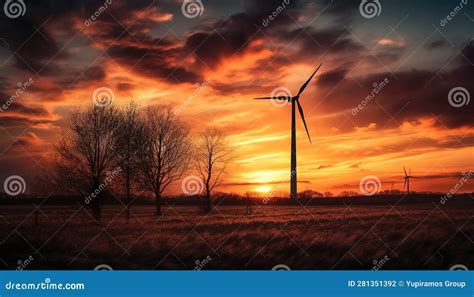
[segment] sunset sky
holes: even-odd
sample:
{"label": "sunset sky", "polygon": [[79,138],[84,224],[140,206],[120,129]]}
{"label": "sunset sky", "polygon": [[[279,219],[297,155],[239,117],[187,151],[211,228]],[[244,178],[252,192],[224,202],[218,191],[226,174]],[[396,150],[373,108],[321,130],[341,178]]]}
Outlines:
{"label": "sunset sky", "polygon": [[[17,92],[18,84],[33,81],[16,100],[0,111],[0,182],[12,175],[22,175],[29,186],[37,173],[46,170],[54,145],[66,131],[68,114],[73,106],[91,104],[94,90],[105,87],[113,91],[115,105],[125,104],[132,99],[143,107],[172,104],[179,110],[179,116],[196,134],[211,125],[225,131],[234,150],[234,157],[221,191],[244,192],[289,191],[291,106],[276,106],[270,101],[255,101],[253,97],[270,96],[276,88],[286,88],[294,94],[320,63],[324,64],[301,98],[313,143],[309,144],[301,119],[297,118],[298,174],[299,190],[311,189],[320,192],[359,191],[359,181],[370,174],[382,180],[382,189],[403,188],[403,165],[412,170],[412,175],[423,178],[412,180],[411,190],[448,192],[459,180],[461,173],[474,169],[474,102],[455,107],[448,100],[450,90],[460,86],[474,96],[474,4],[469,1],[453,14],[455,7],[464,1],[379,1],[378,14],[368,19],[360,11],[360,1],[202,1],[197,15],[186,16],[183,1],[119,0],[97,1],[25,1],[26,9],[24,16],[10,18],[0,11],[0,107]],[[375,88],[378,92],[361,110],[353,111]],[[474,191],[474,184],[471,180],[461,191]],[[451,14],[450,20],[441,21]]]}

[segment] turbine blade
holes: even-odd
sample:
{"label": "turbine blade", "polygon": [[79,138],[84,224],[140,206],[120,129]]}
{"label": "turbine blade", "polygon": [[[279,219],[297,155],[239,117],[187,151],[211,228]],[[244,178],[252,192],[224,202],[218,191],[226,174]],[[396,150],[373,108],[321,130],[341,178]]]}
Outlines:
{"label": "turbine blade", "polygon": [[306,130],[309,140],[310,143],[312,143],[310,135],[306,124],[304,115],[302,107],[300,103],[299,104],[299,100],[296,100],[296,101],[298,108],[300,114]]}
{"label": "turbine blade", "polygon": [[259,100],[267,99],[276,100],[288,100],[288,97],[284,96],[280,96],[276,97],[260,97],[254,98],[252,99]]}
{"label": "turbine blade", "polygon": [[407,176],[408,176],[407,172],[405,168],[405,166],[403,166],[404,172],[406,177]]}
{"label": "turbine blade", "polygon": [[310,77],[301,87],[297,95],[295,96],[298,96],[302,93],[309,83],[316,73],[320,68],[322,66],[322,62],[319,66]]}

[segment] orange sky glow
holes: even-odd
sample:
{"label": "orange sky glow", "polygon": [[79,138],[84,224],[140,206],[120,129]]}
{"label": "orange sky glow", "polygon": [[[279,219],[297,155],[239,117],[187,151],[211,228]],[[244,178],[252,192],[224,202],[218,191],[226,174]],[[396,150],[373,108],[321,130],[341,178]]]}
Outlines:
{"label": "orange sky glow", "polygon": [[[447,192],[458,182],[462,173],[473,169],[474,151],[473,103],[457,109],[450,106],[447,99],[449,90],[458,84],[474,92],[471,75],[463,81],[455,80],[460,72],[473,74],[473,54],[472,31],[452,40],[456,48],[429,49],[424,45],[444,38],[438,32],[425,42],[420,36],[432,31],[431,26],[411,32],[412,27],[400,25],[395,31],[389,31],[403,18],[396,16],[370,20],[379,29],[372,31],[366,29],[368,20],[356,16],[351,30],[342,30],[341,36],[326,37],[335,26],[332,15],[310,24],[319,8],[293,11],[294,21],[281,17],[297,32],[296,20],[311,28],[301,35],[314,35],[300,40],[292,34],[270,29],[264,33],[253,32],[233,50],[226,47],[232,41],[234,30],[224,25],[218,28],[216,21],[224,19],[220,11],[209,8],[200,20],[185,20],[176,9],[159,5],[152,11],[140,9],[121,18],[121,25],[105,16],[85,29],[83,15],[70,19],[68,29],[58,27],[65,19],[52,19],[41,29],[56,41],[61,54],[42,57],[43,62],[51,60],[60,72],[52,74],[45,69],[33,67],[34,72],[16,66],[16,58],[5,48],[0,51],[3,63],[1,75],[7,86],[0,90],[5,100],[15,93],[17,83],[33,78],[34,82],[9,108],[0,113],[1,177],[13,174],[23,174],[32,178],[47,167],[55,144],[65,132],[68,114],[73,106],[90,104],[94,90],[100,87],[110,88],[114,94],[113,104],[119,105],[134,101],[142,107],[171,104],[178,112],[179,116],[196,134],[211,126],[223,129],[234,151],[223,185],[217,190],[242,194],[253,191],[259,196],[289,194],[291,106],[276,106],[270,101],[255,101],[252,97],[269,96],[274,89],[284,87],[294,94],[320,63],[325,63],[300,99],[313,142],[309,143],[301,119],[297,117],[298,189],[338,194],[343,191],[359,191],[359,182],[364,176],[375,175],[382,181],[382,190],[403,189],[403,165],[411,169],[412,175],[420,178],[412,181],[412,191]],[[203,52],[193,51],[192,38],[199,33],[210,35],[209,41],[223,37]],[[354,114],[354,110],[385,78],[389,81],[363,108]],[[111,27],[130,26],[130,36],[117,39],[110,34]],[[322,46],[317,50],[304,49],[312,38]],[[121,50],[125,48],[145,53],[140,59]],[[178,68],[198,75],[182,80],[185,75],[172,71]],[[153,66],[163,64],[170,70],[153,74]],[[474,182],[463,185],[462,192],[474,191]],[[139,14],[144,24],[133,25],[133,16]],[[109,11],[124,14],[119,2]],[[169,194],[179,194],[179,186],[170,188]],[[354,44],[352,48],[340,50],[348,42]],[[237,12],[247,8],[232,8]],[[6,79],[7,71],[14,74]]]}

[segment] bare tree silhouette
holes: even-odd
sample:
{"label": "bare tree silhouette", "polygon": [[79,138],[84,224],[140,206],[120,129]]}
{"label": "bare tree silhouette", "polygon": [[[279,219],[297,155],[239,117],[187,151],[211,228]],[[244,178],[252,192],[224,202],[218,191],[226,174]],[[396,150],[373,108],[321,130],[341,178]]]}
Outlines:
{"label": "bare tree silhouette", "polygon": [[146,111],[145,118],[145,127],[144,132],[141,138],[143,142],[140,158],[139,166],[144,179],[144,185],[154,192],[156,203],[156,214],[161,216],[161,201],[162,195],[166,188],[172,183],[180,179],[184,174],[188,167],[191,151],[191,144],[189,136],[189,130],[175,115],[171,107],[151,107]]}
{"label": "bare tree silhouette", "polygon": [[195,168],[203,182],[205,187],[207,204],[205,210],[209,213],[212,209],[212,205],[211,194],[214,188],[221,184],[227,166],[231,158],[232,151],[222,131],[216,128],[207,128],[200,136],[195,146],[193,163]]}
{"label": "bare tree silhouette", "polygon": [[96,218],[100,223],[101,210],[100,201],[103,194],[102,189],[103,181],[106,176],[107,171],[113,169],[116,160],[113,148],[116,140],[115,134],[119,123],[118,118],[118,110],[111,106],[101,107],[93,106],[81,107],[75,108],[71,114],[70,121],[70,131],[59,143],[56,147],[59,157],[57,168],[58,175],[64,185],[74,188],[79,191],[82,195],[88,195],[98,189],[101,189],[91,202],[92,208]]}
{"label": "bare tree silhouette", "polygon": [[125,182],[126,208],[126,215],[128,220],[130,218],[131,196],[131,190],[133,181],[137,178],[139,158],[140,157],[139,153],[142,147],[142,143],[141,138],[143,134],[144,125],[139,116],[138,106],[133,101],[119,110],[119,122],[117,128],[114,150],[116,155],[117,166],[122,167],[122,175]]}

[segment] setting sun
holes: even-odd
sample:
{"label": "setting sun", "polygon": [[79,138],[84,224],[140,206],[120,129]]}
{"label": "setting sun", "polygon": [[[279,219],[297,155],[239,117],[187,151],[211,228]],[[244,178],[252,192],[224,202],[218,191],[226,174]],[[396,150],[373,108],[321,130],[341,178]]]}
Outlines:
{"label": "setting sun", "polygon": [[256,192],[262,194],[267,194],[273,189],[269,186],[260,186],[256,188]]}

